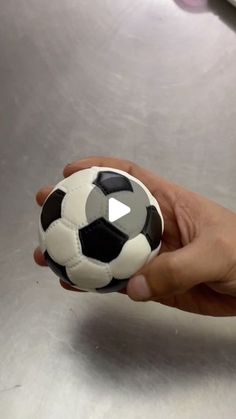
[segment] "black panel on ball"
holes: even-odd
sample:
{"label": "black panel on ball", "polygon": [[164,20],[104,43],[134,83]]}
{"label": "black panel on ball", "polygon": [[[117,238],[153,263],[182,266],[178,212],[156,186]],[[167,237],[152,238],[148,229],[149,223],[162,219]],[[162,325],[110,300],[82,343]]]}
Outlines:
{"label": "black panel on ball", "polygon": [[105,293],[116,292],[125,288],[128,282],[128,279],[121,280],[114,278],[113,278],[109,284],[105,286],[100,288],[96,288],[96,291],[100,293]]}
{"label": "black panel on ball", "polygon": [[93,183],[106,195],[117,192],[122,191],[129,191],[133,192],[133,189],[131,184],[128,178],[118,173],[113,172],[109,171],[103,171],[98,174],[97,178]]}
{"label": "black panel on ball", "polygon": [[62,201],[65,196],[65,192],[59,189],[57,189],[50,195],[44,204],[42,209],[41,216],[41,223],[44,230],[45,232],[52,222],[60,218],[61,218],[61,207]]}
{"label": "black panel on ball", "polygon": [[79,230],[79,235],[83,253],[86,256],[107,263],[111,262],[114,259],[119,255],[121,251],[123,246],[128,239],[128,236],[122,232],[102,217],[101,217],[90,224]]}
{"label": "black panel on ball", "polygon": [[145,225],[142,231],[142,234],[144,234],[148,241],[150,245],[152,251],[158,247],[160,243],[162,235],[162,223],[161,218],[157,210],[154,206],[151,206],[147,207],[147,216],[146,220]]}
{"label": "black panel on ball", "polygon": [[73,286],[75,285],[69,278],[67,274],[66,269],[65,267],[55,262],[50,256],[47,251],[45,251],[44,256],[46,261],[48,265],[55,274],[63,280],[69,284]]}

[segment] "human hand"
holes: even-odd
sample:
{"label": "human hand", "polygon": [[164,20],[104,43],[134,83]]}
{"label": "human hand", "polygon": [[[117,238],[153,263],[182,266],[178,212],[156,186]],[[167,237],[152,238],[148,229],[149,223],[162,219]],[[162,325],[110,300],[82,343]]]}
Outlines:
{"label": "human hand", "polygon": [[[152,173],[128,161],[103,157],[95,157],[75,162],[65,167],[63,176],[67,177],[75,172],[93,166],[111,167],[125,171],[142,181],[156,198],[161,208],[165,223],[165,229],[160,254],[140,271],[137,276],[130,279],[126,291],[129,297],[136,301],[154,301],[189,312],[215,316],[229,316],[236,315],[236,214],[203,197],[167,181]],[[37,204],[42,205],[53,187],[40,189],[37,195]],[[35,255],[36,262],[41,265],[47,265],[40,250],[36,248]],[[75,290],[68,285],[61,281],[63,288]]]}

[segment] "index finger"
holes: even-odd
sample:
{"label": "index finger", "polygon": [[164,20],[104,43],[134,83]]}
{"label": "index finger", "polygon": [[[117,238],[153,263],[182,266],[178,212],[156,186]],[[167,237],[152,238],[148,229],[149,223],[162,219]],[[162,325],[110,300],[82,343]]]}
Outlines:
{"label": "index finger", "polygon": [[39,190],[36,195],[36,201],[40,207],[41,206],[42,206],[50,193],[52,192],[53,188],[52,186],[46,186],[48,187],[44,187]]}

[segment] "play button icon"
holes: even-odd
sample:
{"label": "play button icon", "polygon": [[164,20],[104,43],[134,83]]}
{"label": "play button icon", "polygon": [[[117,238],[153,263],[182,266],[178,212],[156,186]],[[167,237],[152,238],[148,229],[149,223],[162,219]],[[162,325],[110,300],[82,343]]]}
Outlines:
{"label": "play button icon", "polygon": [[[97,226],[105,224],[115,232],[118,230],[128,236],[130,240],[137,236],[143,230],[147,217],[147,209],[150,204],[149,198],[141,185],[132,179],[128,179],[129,188],[123,178],[124,176],[117,173],[115,171],[111,173],[113,169],[109,169],[109,173],[106,169],[105,172],[99,171],[100,175],[94,183],[92,188],[86,199],[85,216],[85,225],[94,225],[95,222]],[[86,198],[86,192],[81,201]],[[83,207],[82,202],[80,207]]]}
{"label": "play button icon", "polygon": [[109,200],[109,204],[108,208],[109,212],[109,220],[110,222],[114,222],[118,220],[131,212],[131,208],[120,201],[114,198],[110,198]]}

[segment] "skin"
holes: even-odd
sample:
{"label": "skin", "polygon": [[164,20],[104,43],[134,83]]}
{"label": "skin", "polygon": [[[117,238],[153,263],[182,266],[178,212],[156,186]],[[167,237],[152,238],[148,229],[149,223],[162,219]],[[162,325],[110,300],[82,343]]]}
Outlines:
{"label": "skin", "polygon": [[[134,301],[155,301],[165,305],[198,314],[216,316],[236,316],[236,214],[205,198],[170,182],[142,168],[131,162],[108,157],[93,157],[68,164],[64,170],[64,176],[67,177],[80,170],[94,166],[112,167],[126,171],[143,182],[149,189],[158,201],[165,221],[165,228],[162,247],[159,255],[132,278],[124,292]],[[38,203],[41,207],[53,187],[44,187],[38,192],[36,198]],[[44,258],[40,250],[36,249],[34,255],[36,263],[42,266],[46,265]],[[62,281],[61,285],[66,289],[76,291]]]}

